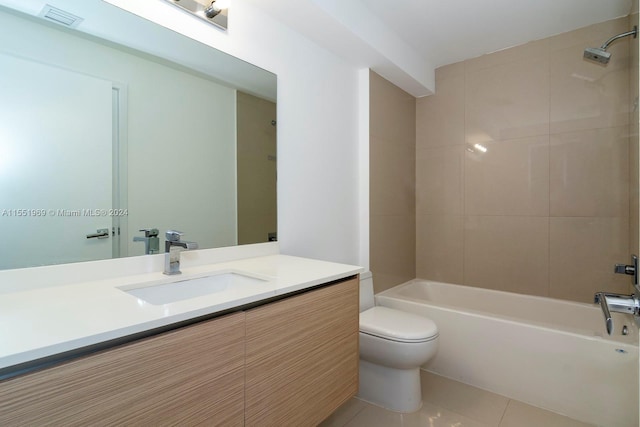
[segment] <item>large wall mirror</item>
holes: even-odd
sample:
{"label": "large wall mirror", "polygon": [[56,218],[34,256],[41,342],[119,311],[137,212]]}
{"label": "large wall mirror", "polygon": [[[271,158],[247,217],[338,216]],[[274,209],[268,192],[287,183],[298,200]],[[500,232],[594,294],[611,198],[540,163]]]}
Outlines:
{"label": "large wall mirror", "polygon": [[0,270],[146,254],[143,229],[159,229],[159,250],[163,249],[164,233],[168,228],[184,231],[186,240],[196,241],[202,249],[276,240],[276,75],[98,0],[0,0],[0,25],[5,36],[0,39],[0,209],[0,233],[6,243],[0,257]]}

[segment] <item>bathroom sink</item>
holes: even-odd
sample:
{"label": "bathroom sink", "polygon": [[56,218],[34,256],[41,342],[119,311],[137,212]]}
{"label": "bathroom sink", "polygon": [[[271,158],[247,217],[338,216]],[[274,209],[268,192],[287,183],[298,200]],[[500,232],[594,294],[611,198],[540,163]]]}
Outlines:
{"label": "bathroom sink", "polygon": [[168,283],[165,282],[151,285],[145,284],[128,285],[118,288],[121,290],[142,300],[154,305],[162,305],[192,298],[221,292],[244,286],[255,285],[268,282],[267,280],[236,272],[224,272],[203,277],[193,278],[188,278]]}

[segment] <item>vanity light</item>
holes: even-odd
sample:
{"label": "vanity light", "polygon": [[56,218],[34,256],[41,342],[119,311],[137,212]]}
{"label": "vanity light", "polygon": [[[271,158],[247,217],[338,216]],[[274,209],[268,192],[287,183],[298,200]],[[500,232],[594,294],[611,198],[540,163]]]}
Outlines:
{"label": "vanity light", "polygon": [[207,8],[204,9],[204,14],[208,19],[212,19],[219,14],[224,10],[228,10],[229,6],[229,0],[212,0]]}
{"label": "vanity light", "polygon": [[228,1],[224,0],[164,0],[177,6],[186,11],[214,25],[226,30],[228,26]]}
{"label": "vanity light", "polygon": [[218,8],[215,4],[217,2],[213,1],[204,11],[204,13],[205,17],[211,19],[218,15],[222,10]]}

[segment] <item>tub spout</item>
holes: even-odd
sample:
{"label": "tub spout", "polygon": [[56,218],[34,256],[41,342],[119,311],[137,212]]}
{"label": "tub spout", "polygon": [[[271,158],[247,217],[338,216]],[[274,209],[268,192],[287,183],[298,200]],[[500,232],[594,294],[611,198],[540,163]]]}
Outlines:
{"label": "tub spout", "polygon": [[601,292],[597,292],[594,297],[594,303],[599,303],[605,318],[605,322],[607,333],[612,336],[613,332],[613,320],[610,312],[617,312],[631,314],[635,316],[640,316],[640,300],[634,295],[625,295]]}

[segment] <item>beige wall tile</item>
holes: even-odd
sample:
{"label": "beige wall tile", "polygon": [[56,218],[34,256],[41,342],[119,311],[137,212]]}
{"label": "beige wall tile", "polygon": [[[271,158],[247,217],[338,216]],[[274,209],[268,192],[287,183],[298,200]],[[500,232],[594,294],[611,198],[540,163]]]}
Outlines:
{"label": "beige wall tile", "polygon": [[438,84],[443,80],[453,78],[464,79],[465,73],[466,63],[465,61],[461,61],[456,63],[450,64],[437,68],[435,71],[436,89],[439,90]]}
{"label": "beige wall tile", "polygon": [[[600,47],[606,40],[615,35],[624,32],[629,31],[630,29],[627,16],[621,18],[615,19],[591,25],[557,35],[548,38],[549,49],[553,51],[560,50],[579,45],[584,49],[586,47]],[[579,56],[583,56],[581,51]]]}
{"label": "beige wall tile", "polygon": [[629,199],[630,209],[629,213],[630,223],[630,252],[636,254],[640,253],[640,243],[639,239],[640,235],[640,216],[640,205],[639,196],[640,190],[639,186],[640,182],[640,169],[639,160],[640,156],[639,141],[639,127],[636,121],[630,127],[629,153],[630,167],[630,195]]}
{"label": "beige wall tile", "polygon": [[[599,46],[613,35],[629,30],[638,16],[617,19],[436,69],[436,94],[415,101],[415,147],[411,147],[410,112],[405,93],[373,73],[371,89],[371,159],[372,263],[377,291],[409,280],[411,268],[396,254],[407,254],[406,220],[411,205],[410,180],[414,179],[415,247],[414,276],[535,295],[552,296],[590,302],[596,285],[610,286],[609,291],[629,292],[625,276],[611,278],[612,263],[628,261],[629,250],[640,246],[638,186],[639,179],[638,112],[631,107],[638,90],[638,41],[629,38],[615,42],[610,48],[613,57],[606,68],[582,59],[584,47]],[[487,146],[487,153],[465,151],[477,143]],[[410,150],[414,150],[415,170],[407,165],[411,158]],[[588,269],[580,262],[588,258]]]}
{"label": "beige wall tile", "polygon": [[[415,277],[415,252],[416,232],[414,215],[373,215],[370,219],[370,256],[371,270],[374,276],[375,291],[379,292],[392,286],[402,283]],[[395,279],[393,283],[383,283],[380,279],[385,276]]]}
{"label": "beige wall tile", "polygon": [[550,146],[550,216],[628,216],[629,202],[629,150],[628,127],[618,127],[557,134],[551,135]]}
{"label": "beige wall tile", "polygon": [[[460,145],[464,144],[464,104],[465,100],[464,87],[464,73],[459,71],[459,67],[448,68],[451,72],[440,73],[451,77],[436,79],[436,93],[430,96],[419,98],[416,103],[416,148],[421,149],[445,146]],[[440,74],[436,70],[436,77]]]}
{"label": "beige wall tile", "polygon": [[[404,283],[416,277],[405,274],[397,273],[382,273],[378,272],[373,274],[374,280],[374,293],[379,293],[389,289],[393,287]],[[371,270],[374,271],[373,267]]]}
{"label": "beige wall tile", "polygon": [[374,291],[378,292],[409,280],[415,277],[415,144],[416,120],[415,98],[400,89],[373,72],[370,75],[370,260],[370,268],[374,275]]}
{"label": "beige wall tile", "polygon": [[549,88],[548,59],[543,57],[525,59],[476,70],[467,69],[465,93],[466,97],[465,110],[465,140],[472,145],[478,143],[548,134],[549,104]]}
{"label": "beige wall tile", "polygon": [[410,146],[415,146],[416,134],[415,118],[416,114],[415,98],[375,73],[370,72],[370,134],[392,142],[396,144],[406,144]]}
{"label": "beige wall tile", "polygon": [[628,289],[629,277],[613,273],[615,263],[629,263],[629,233],[628,218],[577,218],[550,218],[550,297],[593,303],[594,292],[601,291],[626,293]]}
{"label": "beige wall tile", "polygon": [[527,43],[523,45],[513,47],[477,57],[465,61],[465,67],[467,72],[473,72],[497,66],[520,61],[535,60],[547,60],[549,39],[544,39]]}
{"label": "beige wall tile", "polygon": [[416,277],[450,283],[463,284],[463,264],[464,220],[463,216],[439,215],[418,215],[416,219]]}
{"label": "beige wall tile", "polygon": [[485,144],[487,151],[483,152],[472,147],[465,151],[465,215],[508,215],[549,216],[549,139],[547,135],[535,137],[489,143]]}
{"label": "beige wall tile", "polygon": [[[639,72],[639,54],[640,44],[639,39],[629,39],[630,49],[631,66],[630,73],[630,92],[631,104],[636,106],[632,110],[630,116],[630,152],[629,150],[630,167],[630,252],[636,254],[640,253],[640,219],[639,215],[640,211],[639,195],[640,191],[640,169],[639,160],[640,156],[639,143],[639,134],[640,108],[638,108],[638,100],[640,79]],[[639,15],[636,13],[629,16],[629,27],[635,26],[639,25]],[[636,7],[639,0],[634,0]]]}
{"label": "beige wall tile", "polygon": [[416,190],[415,194],[417,215],[449,214],[456,215],[463,215],[463,190],[464,146],[446,147],[417,150],[416,157]]}
{"label": "beige wall tile", "polygon": [[485,216],[466,216],[465,220],[464,263],[464,281],[465,285],[543,296],[548,296],[549,246],[549,222],[547,217]]}
{"label": "beige wall tile", "polygon": [[415,149],[395,145],[376,136],[370,136],[370,214],[375,215],[401,215],[415,212]]}
{"label": "beige wall tile", "polygon": [[550,129],[551,133],[625,125],[629,122],[630,103],[629,90],[629,55],[628,40],[624,39],[612,44],[608,51],[612,53],[612,57],[608,65],[605,66],[583,59],[583,48],[590,46],[588,41],[563,49],[552,51],[550,55]]}
{"label": "beige wall tile", "polygon": [[237,127],[237,198],[238,244],[267,242],[269,233],[277,232],[277,196],[276,127],[270,123],[276,119],[276,104],[248,94],[237,92],[237,121],[243,125]]}

